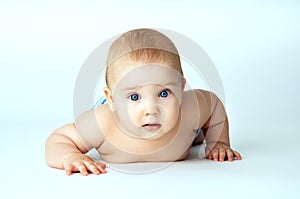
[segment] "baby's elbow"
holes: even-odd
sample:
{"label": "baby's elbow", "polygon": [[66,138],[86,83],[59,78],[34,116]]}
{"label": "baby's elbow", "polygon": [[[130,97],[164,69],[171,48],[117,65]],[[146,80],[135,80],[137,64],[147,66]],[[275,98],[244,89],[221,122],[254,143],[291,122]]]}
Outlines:
{"label": "baby's elbow", "polygon": [[53,167],[54,166],[52,161],[51,160],[51,146],[53,142],[53,139],[51,134],[47,139],[45,143],[45,159],[46,163],[49,167]]}

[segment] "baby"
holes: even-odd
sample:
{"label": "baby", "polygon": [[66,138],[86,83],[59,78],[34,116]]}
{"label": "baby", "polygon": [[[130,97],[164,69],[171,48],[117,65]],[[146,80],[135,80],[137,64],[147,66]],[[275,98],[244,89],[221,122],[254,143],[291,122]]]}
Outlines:
{"label": "baby", "polygon": [[157,31],[149,29],[137,29],[125,33],[113,42],[108,52],[106,71],[106,86],[103,90],[107,103],[84,113],[73,123],[65,125],[54,131],[46,141],[46,161],[49,166],[66,170],[67,176],[76,171],[85,176],[90,172],[97,175],[106,172],[106,165],[93,159],[86,154],[91,148],[96,148],[104,161],[115,163],[170,161],[178,161],[186,158],[192,145],[201,144],[205,139],[206,145],[206,157],[211,160],[218,161],[232,161],[236,159],[241,160],[241,155],[230,148],[228,120],[224,107],[219,99],[211,92],[198,89],[185,91],[186,80],[183,76],[179,54],[175,46],[169,38]]}

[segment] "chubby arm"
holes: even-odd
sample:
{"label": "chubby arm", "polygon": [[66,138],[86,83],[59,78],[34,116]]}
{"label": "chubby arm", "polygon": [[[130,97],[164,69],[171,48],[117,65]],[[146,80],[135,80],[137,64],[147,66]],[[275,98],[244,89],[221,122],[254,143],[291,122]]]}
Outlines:
{"label": "chubby arm", "polygon": [[[208,116],[205,124],[201,127],[203,130],[207,146],[206,147],[206,158],[216,161],[223,161],[227,159],[229,161],[233,161],[235,158],[239,160],[241,159],[241,155],[236,151],[232,150],[230,146],[229,131],[229,127],[227,115],[224,107],[222,103],[218,97],[214,94],[210,92],[201,90],[201,96],[205,98]],[[203,107],[200,107],[200,110],[203,110]],[[204,105],[201,102],[200,105]]]}
{"label": "chubby arm", "polygon": [[74,123],[68,124],[59,128],[52,133],[47,140],[45,145],[46,159],[47,164],[52,167],[66,170],[67,175],[69,175],[73,172],[79,171],[82,175],[88,175],[88,171],[89,171],[95,174],[105,173],[106,172],[105,168],[105,164],[98,162],[96,162],[88,156],[84,154],[88,151],[83,144],[78,134],[76,127]]}

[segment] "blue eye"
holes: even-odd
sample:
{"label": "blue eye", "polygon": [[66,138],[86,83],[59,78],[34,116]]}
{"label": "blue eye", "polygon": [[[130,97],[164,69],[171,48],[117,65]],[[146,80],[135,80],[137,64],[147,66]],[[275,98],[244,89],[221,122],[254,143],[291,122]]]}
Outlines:
{"label": "blue eye", "polygon": [[140,98],[138,94],[131,94],[130,96],[130,100],[135,101],[139,100]]}
{"label": "blue eye", "polygon": [[160,92],[159,97],[165,98],[169,96],[170,95],[170,91],[168,90],[164,90]]}

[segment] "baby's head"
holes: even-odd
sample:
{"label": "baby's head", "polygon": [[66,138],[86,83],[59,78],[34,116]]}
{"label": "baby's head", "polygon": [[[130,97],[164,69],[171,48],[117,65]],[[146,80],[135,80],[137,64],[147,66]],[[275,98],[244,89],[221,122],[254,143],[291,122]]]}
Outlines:
{"label": "baby's head", "polygon": [[125,33],[115,40],[111,46],[107,57],[106,78],[107,87],[104,88],[104,94],[110,106],[111,110],[115,112],[120,126],[132,135],[142,138],[153,139],[160,137],[175,127],[179,119],[181,99],[185,84],[179,56],[177,49],[171,40],[160,32],[150,29],[136,29]]}
{"label": "baby's head", "polygon": [[171,66],[183,75],[181,66],[180,59],[178,52],[174,44],[168,37],[161,33],[157,31],[150,29],[136,29],[127,32],[122,35],[117,39],[113,43],[110,48],[107,58],[106,81],[107,86],[110,87],[114,84],[114,73],[119,70],[115,68],[118,67],[133,66],[147,64],[163,64]]}

